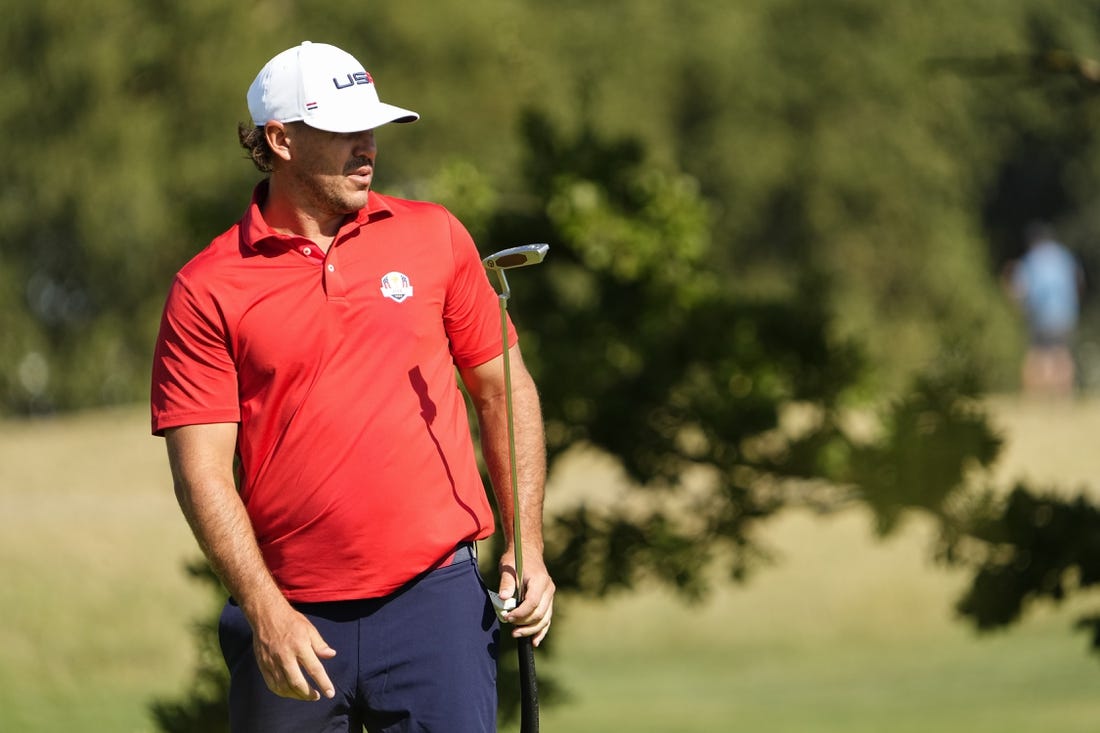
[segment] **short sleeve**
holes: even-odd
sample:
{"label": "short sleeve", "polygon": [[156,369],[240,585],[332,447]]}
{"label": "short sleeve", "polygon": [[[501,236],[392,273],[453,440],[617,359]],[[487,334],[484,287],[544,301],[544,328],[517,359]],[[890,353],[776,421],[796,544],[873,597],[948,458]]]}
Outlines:
{"label": "short sleeve", "polygon": [[181,276],[177,276],[169,292],[162,318],[153,358],[151,400],[152,432],[161,436],[166,429],[184,425],[223,422],[240,422],[237,371],[231,354],[228,330],[212,295],[197,296],[187,285]]}
{"label": "short sleeve", "polygon": [[[457,366],[463,368],[477,366],[502,354],[502,333],[499,296],[489,280],[474,242],[465,228],[453,215],[448,214],[454,269],[444,308],[444,324],[450,341],[452,355]],[[509,346],[514,345],[518,339],[513,324],[505,314]]]}

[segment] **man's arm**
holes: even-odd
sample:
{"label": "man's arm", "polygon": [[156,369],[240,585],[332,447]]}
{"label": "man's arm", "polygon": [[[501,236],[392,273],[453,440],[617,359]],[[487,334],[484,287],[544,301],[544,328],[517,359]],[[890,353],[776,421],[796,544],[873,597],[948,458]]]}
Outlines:
{"label": "man's arm", "polygon": [[[332,658],[335,654],[307,619],[291,607],[277,586],[265,564],[250,521],[235,484],[233,467],[237,430],[236,422],[185,426],[166,430],[166,440],[177,499],[200,546],[223,583],[241,607],[253,630],[255,656],[268,687],[277,695],[305,700],[318,700],[322,692],[328,698],[334,697],[334,689],[320,660]],[[312,678],[318,689],[313,689],[302,670]]]}
{"label": "man's arm", "polygon": [[[542,515],[546,467],[545,444],[541,411],[536,387],[522,360],[519,347],[515,346],[509,352],[511,372],[521,534],[524,565],[524,602],[506,616],[515,626],[513,636],[534,636],[533,643],[539,645],[548,632],[552,615],[555,586],[546,569],[543,557]],[[513,522],[514,512],[508,439],[503,355],[476,367],[461,370],[461,376],[473,403],[479,421],[482,447],[500,514],[506,541],[505,552],[501,559],[502,574],[499,595],[506,599],[515,596],[515,582]]]}

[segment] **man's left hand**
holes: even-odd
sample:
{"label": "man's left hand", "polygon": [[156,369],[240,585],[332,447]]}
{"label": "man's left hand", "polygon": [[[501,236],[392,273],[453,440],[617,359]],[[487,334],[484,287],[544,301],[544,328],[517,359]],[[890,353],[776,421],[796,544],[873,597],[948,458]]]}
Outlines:
{"label": "man's left hand", "polygon": [[[505,620],[514,626],[512,633],[514,638],[533,637],[533,646],[539,646],[549,631],[553,612],[553,603],[556,588],[540,555],[535,555],[529,558],[524,554],[524,591],[522,603],[504,615]],[[500,597],[506,600],[515,596],[515,580],[514,557],[510,552],[501,558],[501,579],[499,593]]]}

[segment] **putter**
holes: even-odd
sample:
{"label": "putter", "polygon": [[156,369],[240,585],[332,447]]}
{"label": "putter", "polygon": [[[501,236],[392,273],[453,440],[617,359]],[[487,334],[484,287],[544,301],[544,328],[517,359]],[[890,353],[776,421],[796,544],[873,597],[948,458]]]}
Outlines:
{"label": "putter", "polygon": [[[510,364],[507,327],[507,303],[511,294],[505,271],[542,262],[548,251],[550,245],[542,243],[525,245],[504,250],[484,258],[482,262],[486,269],[495,273],[500,283],[499,295],[506,402],[506,412],[513,505],[513,540],[515,548],[516,592],[513,607],[524,599],[521,529],[521,514],[519,501]],[[538,733],[539,725],[537,682],[532,641],[529,636],[517,640],[521,697],[521,733]],[[499,616],[507,609],[496,594],[491,592]]]}

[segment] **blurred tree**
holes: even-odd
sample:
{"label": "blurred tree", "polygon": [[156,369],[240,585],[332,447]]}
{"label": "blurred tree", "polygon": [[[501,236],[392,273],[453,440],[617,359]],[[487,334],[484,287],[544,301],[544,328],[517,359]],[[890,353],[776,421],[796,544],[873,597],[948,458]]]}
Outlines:
{"label": "blurred tree", "polygon": [[[247,199],[246,168],[234,173],[218,161],[236,153],[231,131],[238,113],[224,104],[242,95],[240,84],[224,73],[230,55],[240,54],[250,42],[236,38],[247,23],[247,8],[205,0],[187,3],[119,2],[80,4],[18,1],[7,6],[0,51],[5,70],[0,87],[5,103],[0,120],[12,143],[0,189],[0,267],[12,308],[4,308],[0,365],[0,404],[4,412],[31,412],[139,400],[149,373],[149,348],[158,322],[165,284],[188,252],[216,232],[211,221],[235,216]],[[224,143],[200,148],[215,130]],[[236,196],[225,198],[226,187],[235,184]]]}
{"label": "blurred tree", "polygon": [[[939,358],[944,338],[971,354],[992,385],[1010,385],[1019,338],[997,285],[995,267],[1018,217],[1042,207],[1080,244],[1087,263],[1100,242],[1090,161],[1099,154],[1088,107],[1024,83],[1011,86],[929,71],[928,59],[1035,52],[1057,46],[1092,54],[1098,47],[1091,0],[1066,0],[1054,11],[1040,0],[909,3],[846,0],[809,6],[797,0],[739,4],[693,0],[558,4],[415,1],[370,7],[264,1],[248,7],[201,0],[175,6],[149,0],[113,0],[76,7],[55,1],[12,0],[0,36],[2,123],[11,140],[7,174],[0,186],[0,269],[5,301],[0,323],[0,412],[14,414],[142,399],[150,347],[167,281],[174,270],[240,212],[255,174],[240,157],[232,131],[245,114],[243,92],[255,71],[275,51],[309,37],[341,44],[363,55],[386,95],[424,113],[420,124],[382,134],[381,187],[415,189],[441,161],[457,155],[476,164],[501,192],[516,186],[523,143],[516,133],[522,108],[537,103],[559,122],[585,115],[604,134],[638,136],[657,162],[692,175],[711,212],[709,265],[741,292],[787,297],[809,273],[826,274],[820,294],[831,332],[864,342],[879,387],[895,388]],[[1041,199],[1007,192],[1054,192]]]}
{"label": "blurred tree", "polygon": [[[1044,599],[1060,603],[1073,593],[1086,592],[1100,583],[1100,509],[1085,496],[1067,497],[1052,491],[1041,494],[1021,483],[985,517],[972,517],[967,539],[980,541],[979,547],[964,548],[975,555],[970,560],[977,568],[972,584],[957,606],[981,630],[1000,628],[1019,621],[1028,605]],[[1100,613],[1081,618],[1080,625],[1092,629],[1092,647],[1100,652]]]}
{"label": "blurred tree", "polygon": [[[555,578],[562,589],[600,594],[631,585],[637,577],[655,572],[684,590],[698,592],[704,582],[705,558],[729,548],[733,575],[743,574],[757,550],[750,540],[752,523],[798,499],[779,490],[788,480],[821,481],[834,476],[847,445],[836,420],[846,392],[857,386],[862,364],[854,346],[830,338],[819,300],[820,289],[808,273],[796,299],[745,296],[729,286],[710,265],[709,212],[692,179],[653,163],[638,140],[604,138],[586,121],[567,132],[558,131],[544,114],[530,114],[523,125],[529,149],[522,192],[488,227],[491,242],[518,242],[537,237],[553,242],[552,257],[513,294],[524,331],[526,358],[541,388],[551,458],[577,445],[593,446],[617,458],[631,481],[652,491],[630,508],[583,505],[556,518],[549,542]],[[814,418],[799,436],[784,435],[780,425],[785,409],[801,404]],[[701,470],[707,473],[706,487],[686,490],[685,477]]]}

